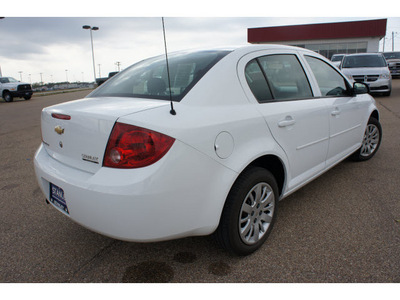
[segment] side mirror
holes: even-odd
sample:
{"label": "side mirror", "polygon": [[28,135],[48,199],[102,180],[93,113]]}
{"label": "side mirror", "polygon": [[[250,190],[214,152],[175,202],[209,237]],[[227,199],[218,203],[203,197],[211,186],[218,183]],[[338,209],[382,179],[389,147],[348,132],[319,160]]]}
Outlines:
{"label": "side mirror", "polygon": [[353,89],[354,95],[361,94],[365,94],[370,92],[369,86],[367,84],[359,82],[354,82],[353,87]]}

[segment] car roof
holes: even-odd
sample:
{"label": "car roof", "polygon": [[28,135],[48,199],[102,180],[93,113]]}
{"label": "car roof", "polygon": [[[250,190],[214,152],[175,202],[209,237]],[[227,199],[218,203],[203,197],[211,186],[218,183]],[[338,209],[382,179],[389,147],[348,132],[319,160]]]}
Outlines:
{"label": "car roof", "polygon": [[230,51],[238,53],[239,52],[244,54],[256,51],[265,50],[281,50],[285,49],[286,50],[305,51],[310,53],[317,54],[316,52],[304,48],[293,46],[284,45],[276,44],[261,44],[259,45],[233,45],[223,46],[208,48],[197,48],[184,50],[176,51],[173,53],[188,52],[213,51]]}

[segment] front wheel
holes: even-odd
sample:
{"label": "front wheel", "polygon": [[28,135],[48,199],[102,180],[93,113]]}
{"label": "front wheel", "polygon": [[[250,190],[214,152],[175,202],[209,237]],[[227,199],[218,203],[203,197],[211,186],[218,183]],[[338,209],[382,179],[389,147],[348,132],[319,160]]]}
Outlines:
{"label": "front wheel", "polygon": [[369,159],[373,157],[378,150],[381,143],[382,137],[382,130],[381,125],[377,119],[371,117],[368,122],[364,135],[361,147],[350,157],[355,161],[364,161]]}
{"label": "front wheel", "polygon": [[4,92],[3,95],[3,99],[7,102],[12,102],[13,100],[13,95],[12,97],[11,93],[7,92]]}
{"label": "front wheel", "polygon": [[244,171],[235,182],[227,198],[221,218],[220,223],[215,233],[215,236],[220,245],[227,250],[238,255],[248,255],[260,248],[267,238],[272,228],[276,218],[278,196],[278,187],[275,179],[269,171],[263,168],[257,167],[251,167]]}
{"label": "front wheel", "polygon": [[31,98],[31,96],[25,96],[24,99],[26,100],[30,100]]}

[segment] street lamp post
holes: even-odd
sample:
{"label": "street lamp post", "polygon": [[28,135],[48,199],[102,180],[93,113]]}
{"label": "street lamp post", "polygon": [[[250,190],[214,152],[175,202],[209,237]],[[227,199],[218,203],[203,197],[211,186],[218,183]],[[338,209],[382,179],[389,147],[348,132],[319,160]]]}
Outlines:
{"label": "street lamp post", "polygon": [[88,25],[85,25],[81,28],[85,29],[89,29],[90,30],[91,44],[92,54],[93,66],[94,82],[96,85],[96,79],[95,62],[94,53],[93,42],[92,31],[100,30],[99,29],[99,27],[92,27]]}
{"label": "street lamp post", "polygon": [[118,70],[118,72],[120,72],[120,68],[121,62],[118,62],[118,61],[114,64],[117,66]]}

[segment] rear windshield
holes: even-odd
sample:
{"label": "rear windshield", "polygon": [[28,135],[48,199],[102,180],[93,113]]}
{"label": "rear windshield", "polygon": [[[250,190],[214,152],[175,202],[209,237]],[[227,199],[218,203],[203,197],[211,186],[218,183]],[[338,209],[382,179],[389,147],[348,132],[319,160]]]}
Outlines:
{"label": "rear windshield", "polygon": [[351,68],[370,67],[387,67],[386,62],[384,58],[380,55],[362,55],[356,56],[358,55],[354,56],[346,56],[343,61],[342,66],[342,68]]}
{"label": "rear windshield", "polygon": [[124,97],[145,98],[170,100],[170,91],[173,101],[180,101],[195,84],[203,77],[205,73],[230,51],[201,51],[199,52],[186,52],[172,53],[168,55],[168,61],[170,76],[170,89],[167,71],[166,56],[162,55],[142,61],[133,65],[106,82],[93,92],[86,97]]}

